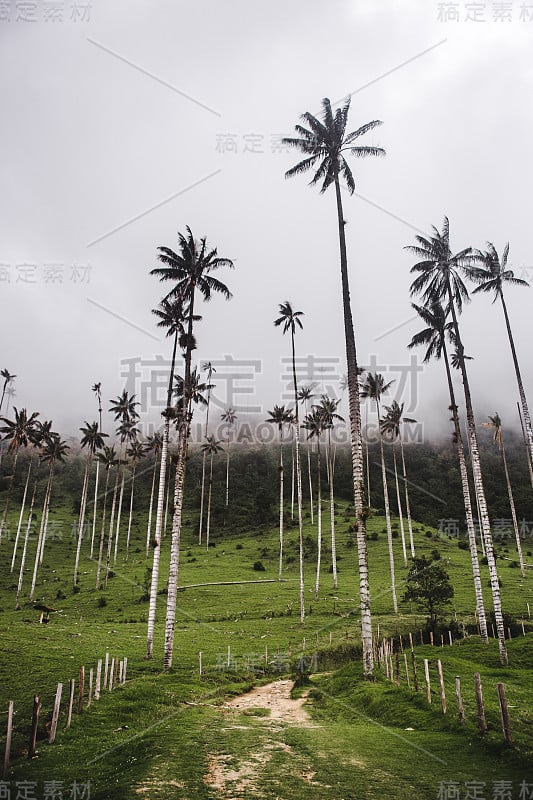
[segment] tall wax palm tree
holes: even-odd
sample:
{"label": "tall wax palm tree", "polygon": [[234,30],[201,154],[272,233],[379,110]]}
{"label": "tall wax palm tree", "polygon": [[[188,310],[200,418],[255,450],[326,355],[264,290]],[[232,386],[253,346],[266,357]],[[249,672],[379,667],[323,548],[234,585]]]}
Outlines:
{"label": "tall wax palm tree", "polygon": [[[123,390],[122,394],[118,396],[116,400],[112,402],[109,410],[114,414],[114,421],[122,420],[117,432],[119,433],[121,445],[120,454],[119,458],[122,464],[122,472],[116,524],[114,555],[114,563],[116,564],[120,526],[125,482],[126,460],[123,456],[127,443],[130,443],[136,439],[139,432],[135,425],[136,421],[140,418],[135,407],[140,404],[135,401],[135,393],[130,397],[127,390]],[[106,565],[106,584],[109,568],[109,558]]]}
{"label": "tall wax palm tree", "polygon": [[[313,392],[314,385],[310,385],[306,386],[301,386],[298,392],[298,400],[304,404],[304,416],[307,417],[308,411],[308,402],[314,397]],[[313,492],[311,464],[310,446],[308,442],[307,451],[308,479],[309,483],[310,508],[311,520],[311,524],[314,524]]]}
{"label": "tall wax palm tree", "polygon": [[7,454],[13,454],[13,459],[3,514],[0,523],[0,543],[6,523],[20,448],[28,446],[32,439],[39,413],[35,412],[29,415],[26,409],[22,408],[20,411],[14,406],[14,419],[12,420],[2,417],[0,419],[4,424],[0,429],[0,433],[4,433],[4,440],[9,441]]}
{"label": "tall wax palm tree", "polygon": [[510,506],[517,549],[522,577],[525,577],[525,569],[521,545],[519,528],[511,483],[503,438],[503,428],[501,418],[496,412],[493,416],[489,415],[488,422],[482,425],[494,430],[493,439],[501,452]]}
{"label": "tall wax palm tree", "polygon": [[229,300],[232,296],[227,286],[214,276],[213,272],[224,266],[232,268],[234,264],[230,259],[219,257],[216,249],[209,250],[205,236],[199,241],[194,238],[191,228],[187,227],[186,235],[178,233],[179,253],[167,247],[159,247],[158,257],[163,266],[151,270],[151,274],[158,276],[161,281],[171,281],[173,285],[165,299],[180,298],[187,307],[187,318],[186,322],[187,344],[185,351],[184,398],[178,409],[178,439],[174,496],[174,504],[165,631],[164,669],[169,670],[172,664],[178,581],[179,556],[182,516],[183,493],[188,442],[192,413],[189,386],[191,378],[191,356],[194,345],[193,330],[195,307],[199,295],[207,302],[217,293]]}
{"label": "tall wax palm tree", "polygon": [[97,454],[97,459],[102,465],[105,471],[105,484],[103,496],[103,504],[101,528],[100,533],[98,558],[95,589],[100,589],[100,580],[102,568],[104,543],[105,538],[106,522],[107,497],[109,485],[109,479],[112,468],[118,464],[116,453],[115,446],[108,446],[104,445],[102,451]]}
{"label": "tall wax palm tree", "polygon": [[5,394],[8,386],[17,376],[14,374],[9,373],[8,369],[4,369],[0,371],[0,375],[4,380],[2,390],[2,394],[0,400],[0,411],[1,411],[4,399]]}
{"label": "tall wax palm tree", "polygon": [[[92,529],[90,551],[90,558],[93,559],[94,543],[96,533],[97,511],[97,507],[99,483],[100,461],[96,460],[96,469],[94,495],[93,510]],[[102,407],[101,382],[92,385],[92,390],[96,397],[98,403],[99,425],[99,431],[103,433],[102,420]]]}
{"label": "tall wax palm tree", "polygon": [[[385,406],[386,416],[384,422],[388,436],[392,439],[393,443],[398,440],[400,444],[400,448],[402,467],[402,476],[404,484],[406,511],[407,515],[411,558],[415,558],[415,551],[411,513],[407,478],[403,444],[402,427],[403,423],[411,424],[416,422],[416,420],[403,416],[404,402],[400,405],[394,400],[390,406]],[[394,456],[394,464],[396,479],[397,488],[398,486],[396,467],[396,460]],[[398,506],[401,513],[401,503],[398,498]]]}
{"label": "tall wax palm tree", "polygon": [[337,565],[336,545],[335,522],[334,485],[334,461],[333,452],[331,441],[331,433],[334,427],[336,421],[343,421],[343,418],[336,412],[341,400],[336,400],[325,395],[322,395],[318,409],[323,419],[323,428],[328,431],[327,450],[327,458],[328,468],[327,472],[329,489],[332,562],[334,589],[337,589],[338,582]]}
{"label": "tall wax palm tree", "polygon": [[284,476],[283,453],[283,429],[286,424],[292,424],[294,420],[293,415],[290,409],[286,409],[284,405],[282,406],[275,405],[273,410],[268,412],[270,418],[265,422],[276,424],[278,427],[280,446],[280,459],[279,463],[280,485],[279,524],[279,536],[280,540],[279,563],[278,578],[281,579],[283,566],[284,530]]}
{"label": "tall wax palm tree", "polygon": [[317,446],[317,559],[315,589],[315,599],[318,599],[319,589],[322,547],[322,504],[321,481],[321,455],[320,442],[321,436],[324,430],[324,418],[319,407],[313,406],[312,411],[307,414],[301,426],[308,431],[308,439],[312,438],[316,438]]}
{"label": "tall wax palm tree", "polygon": [[220,441],[216,440],[215,435],[206,436],[206,441],[202,446],[203,452],[208,454],[210,458],[210,464],[208,490],[208,503],[206,529],[206,550],[209,550],[210,534],[211,510],[212,485],[213,481],[213,463],[214,455],[223,450],[223,448]]}
{"label": "tall wax palm tree", "polygon": [[[208,437],[209,415],[209,410],[211,391],[214,386],[211,382],[212,376],[216,370],[213,366],[211,360],[203,363],[201,367],[202,371],[207,372],[207,400],[206,409],[205,432],[204,437],[207,441]],[[205,497],[205,466],[207,450],[202,448],[203,452],[202,465],[201,494],[198,543],[201,545],[202,541],[203,525],[204,495]]]}
{"label": "tall wax palm tree", "polygon": [[290,331],[291,337],[292,367],[294,391],[294,424],[295,458],[297,489],[298,521],[299,529],[299,554],[300,588],[300,620],[303,625],[305,621],[304,574],[303,518],[302,507],[302,487],[299,445],[300,441],[300,432],[298,408],[298,390],[296,374],[295,353],[295,333],[297,327],[304,329],[300,318],[304,312],[295,311],[289,301],[279,304],[279,317],[274,320],[274,325],[281,328],[284,334]]}
{"label": "tall wax palm tree", "polygon": [[26,560],[28,542],[31,529],[31,525],[33,518],[33,513],[37,484],[37,480],[35,480],[33,490],[28,517],[25,534],[19,574],[16,598],[16,610],[19,610],[19,600],[22,588],[23,579]]}
{"label": "tall wax palm tree", "polygon": [[284,143],[303,152],[306,158],[286,172],[286,177],[291,177],[314,169],[311,185],[321,184],[321,194],[333,184],[335,189],[340,252],[341,277],[347,368],[354,491],[358,552],[364,675],[372,680],[374,670],[367,554],[364,503],[363,457],[356,347],[350,299],[345,232],[345,222],[341,194],[341,179],[351,195],[355,190],[355,180],[346,159],[348,155],[358,158],[370,156],[382,156],[386,152],[380,147],[355,145],[356,140],[380,125],[380,121],[369,122],[350,133],[346,132],[350,100],[346,100],[343,107],[333,113],[329,99],[324,98],[322,120],[319,120],[308,112],[302,116],[308,128],[301,125],[296,126],[297,137],[283,139]]}
{"label": "tall wax palm tree", "polygon": [[470,266],[468,273],[469,277],[479,285],[473,290],[473,294],[481,292],[494,294],[493,303],[499,298],[501,302],[514,365],[527,440],[531,459],[533,462],[533,431],[531,419],[520,370],[508,313],[503,291],[504,285],[527,286],[529,285],[525,280],[515,277],[514,272],[508,268],[509,242],[505,245],[501,258],[491,242],[486,242],[487,249],[483,251],[473,250],[474,259],[480,266]]}
{"label": "tall wax palm tree", "polygon": [[225,506],[228,507],[229,503],[229,493],[230,447],[230,428],[236,425],[237,414],[233,408],[228,407],[221,415],[221,419],[225,424],[227,428],[227,436],[226,440],[227,450],[226,473],[226,483]]}
{"label": "tall wax palm tree", "polygon": [[426,302],[430,304],[443,301],[447,302],[453,323],[454,342],[458,356],[464,392],[470,451],[476,496],[479,503],[481,526],[490,578],[501,663],[506,666],[508,660],[503,619],[499,579],[494,556],[492,536],[483,482],[479,453],[475,420],[464,354],[464,350],[458,323],[458,314],[462,308],[463,302],[469,296],[461,275],[471,255],[471,248],[467,248],[453,255],[450,245],[449,222],[445,216],[442,233],[433,226],[433,235],[429,237],[416,235],[417,245],[405,248],[421,259],[411,269],[411,273],[418,273],[411,286],[411,294],[421,294]]}
{"label": "tall wax palm tree", "polygon": [[104,446],[104,438],[107,435],[100,432],[98,422],[90,423],[86,421],[85,428],[79,429],[82,433],[81,444],[82,448],[88,447],[88,454],[86,459],[78,524],[77,546],[76,551],[73,582],[74,587],[77,587],[79,561],[83,537],[90,470],[95,453]]}
{"label": "tall wax palm tree", "polygon": [[[151,539],[152,527],[153,504],[155,488],[155,484],[163,440],[163,435],[157,431],[153,436],[149,436],[147,440],[147,452],[153,453],[154,457],[154,463],[152,475],[151,489],[149,507],[147,529],[146,549],[148,554]],[[161,517],[164,495],[164,484],[163,482],[161,506]],[[167,433],[167,453],[168,451],[168,431]],[[167,420],[165,417],[165,428],[167,424]]]}
{"label": "tall wax palm tree", "polygon": [[43,506],[40,529],[37,544],[32,583],[29,598],[32,601],[35,589],[38,567],[43,561],[44,549],[46,540],[51,497],[55,464],[65,461],[65,456],[69,448],[66,442],[62,441],[58,433],[51,432],[43,442],[41,459],[49,465],[48,479]]}
{"label": "tall wax palm tree", "polygon": [[146,454],[146,444],[137,439],[133,439],[127,452],[127,454],[131,460],[131,465],[132,471],[131,480],[130,501],[127,532],[126,547],[126,559],[128,561],[132,522],[134,498],[134,494],[136,471],[138,462]]}
{"label": "tall wax palm tree", "polygon": [[393,381],[386,383],[383,377],[380,373],[373,373],[367,372],[362,386],[361,393],[361,397],[367,397],[375,401],[377,413],[381,460],[383,490],[385,510],[390,567],[391,581],[391,589],[394,612],[398,613],[398,608],[395,579],[395,570],[390,509],[386,467],[383,444],[383,438],[381,432],[381,422],[380,403],[382,395],[389,389]]}

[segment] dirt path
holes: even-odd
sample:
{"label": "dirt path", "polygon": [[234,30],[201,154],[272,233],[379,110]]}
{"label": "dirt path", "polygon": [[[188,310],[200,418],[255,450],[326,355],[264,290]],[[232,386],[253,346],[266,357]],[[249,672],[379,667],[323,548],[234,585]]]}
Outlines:
{"label": "dirt path", "polygon": [[[259,787],[259,777],[276,753],[293,754],[292,747],[281,741],[283,730],[286,726],[305,728],[317,727],[311,721],[305,706],[307,693],[299,699],[291,699],[290,694],[293,684],[292,680],[281,680],[256,688],[225,703],[222,707],[227,723],[225,730],[229,733],[233,731],[256,729],[259,748],[254,752],[248,752],[245,757],[237,759],[233,753],[213,754],[208,755],[208,770],[204,781],[222,800],[235,800],[252,794],[258,798],[263,796]],[[309,784],[314,784],[313,780],[315,773],[307,766],[300,763],[298,770],[300,777]],[[263,716],[259,710],[267,710],[267,715]],[[254,709],[258,710],[258,716],[253,714]]]}

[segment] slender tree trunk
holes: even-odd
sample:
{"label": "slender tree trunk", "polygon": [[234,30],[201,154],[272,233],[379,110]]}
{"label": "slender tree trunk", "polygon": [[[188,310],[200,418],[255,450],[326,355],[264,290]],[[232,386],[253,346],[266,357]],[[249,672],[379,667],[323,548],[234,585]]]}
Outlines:
{"label": "slender tree trunk", "polygon": [[20,567],[18,584],[16,598],[16,609],[19,609],[19,600],[22,588],[24,569],[26,560],[27,548],[31,526],[35,498],[37,485],[37,479],[34,484],[34,485],[27,523],[22,554]]}
{"label": "slender tree trunk", "polygon": [[119,463],[117,466],[111,509],[109,530],[108,533],[106,559],[104,585],[107,589],[110,564],[113,541],[113,536],[115,516],[116,504],[118,489],[121,457],[119,459]]}
{"label": "slender tree trunk", "polygon": [[92,559],[94,552],[94,544],[96,531],[97,511],[98,490],[99,486],[99,479],[100,463],[101,462],[97,461],[96,466],[95,486],[94,495],[94,504],[93,513],[92,530],[90,552],[90,559]]}
{"label": "slender tree trunk", "polygon": [[304,563],[303,522],[302,503],[302,484],[300,454],[300,430],[298,408],[298,395],[296,374],[295,355],[294,328],[291,328],[292,359],[295,411],[294,452],[294,461],[296,469],[298,524],[299,528],[299,554],[300,600],[300,621],[303,625],[305,621],[305,604]]}
{"label": "slender tree trunk", "polygon": [[400,447],[402,466],[402,477],[404,482],[406,510],[408,522],[409,537],[411,557],[415,559],[415,551],[413,531],[408,486],[403,444],[403,443],[400,431],[399,441],[400,439]]}
{"label": "slender tree trunk", "polygon": [[[169,453],[168,474],[166,492],[164,519],[162,534],[163,537],[166,536],[167,530],[167,524],[169,509],[169,504],[171,492],[171,487],[173,486],[172,479],[172,459]],[[174,471],[174,483],[175,481],[175,469]]]}
{"label": "slender tree trunk", "polygon": [[295,467],[294,444],[294,432],[291,437],[291,521],[294,521],[294,510],[295,488]]}
{"label": "slender tree trunk", "polygon": [[103,500],[102,520],[101,527],[99,545],[99,551],[97,567],[96,582],[95,587],[98,591],[100,587],[100,577],[102,568],[104,540],[105,538],[107,497],[110,472],[111,467],[106,467],[106,473],[105,486]]}
{"label": "slender tree trunk", "polygon": [[502,433],[501,447],[502,457],[504,468],[509,499],[517,548],[522,577],[525,577],[525,569],[521,545],[519,529],[516,512],[512,489],[503,439],[503,435]]}
{"label": "slender tree trunk", "polygon": [[163,511],[164,505],[167,463],[169,463],[168,452],[170,421],[168,415],[165,419],[160,462],[160,472],[158,490],[158,498],[156,516],[156,523],[153,544],[153,557],[150,594],[148,618],[147,647],[147,658],[152,658],[153,652],[156,611],[161,549],[161,536],[163,524]]}
{"label": "slender tree trunk", "polygon": [[90,451],[87,457],[83,483],[82,494],[78,524],[78,528],[77,543],[74,570],[73,582],[73,586],[76,587],[78,582],[78,572],[81,547],[83,536],[84,523],[85,517],[86,503],[88,492],[89,473],[92,460],[92,455]]}
{"label": "slender tree trunk", "polygon": [[13,573],[15,564],[18,544],[19,541],[27,494],[28,485],[29,485],[30,476],[32,465],[32,460],[30,457],[30,461],[27,474],[24,490],[19,518],[13,551],[10,573]]}
{"label": "slender tree trunk", "polygon": [[364,516],[364,493],[363,456],[359,389],[356,348],[350,300],[344,221],[339,180],[336,174],[335,183],[339,237],[345,338],[346,348],[351,442],[358,557],[360,588],[360,597],[363,661],[363,669],[365,677],[372,680],[374,675],[374,665],[367,552],[366,531]]}
{"label": "slender tree trunk", "polygon": [[126,460],[122,467],[122,472],[121,483],[118,506],[117,515],[117,519],[115,535],[113,564],[116,565],[118,550],[118,544],[123,500],[125,480]]}
{"label": "slender tree trunk", "polygon": [[445,364],[454,428],[454,436],[457,449],[465,510],[467,529],[472,566],[473,578],[476,603],[476,608],[482,642],[488,643],[488,635],[486,615],[483,596],[476,537],[472,508],[469,482],[462,436],[449,361],[445,341],[442,344],[443,356]]}
{"label": "slender tree trunk", "polygon": [[317,563],[315,589],[315,599],[318,600],[320,576],[321,557],[322,545],[322,506],[321,483],[321,461],[320,440],[318,435],[317,440],[317,526],[318,530],[317,545]]}
{"label": "slender tree trunk", "polygon": [[132,468],[131,489],[130,500],[129,513],[127,534],[126,547],[126,561],[128,560],[132,522],[133,509],[134,497],[134,493],[136,470],[137,465],[136,460],[133,460]]}
{"label": "slender tree trunk", "polygon": [[508,663],[508,656],[506,647],[499,580],[493,549],[493,543],[482,477],[475,422],[468,380],[464,358],[464,350],[460,336],[456,311],[450,284],[448,279],[448,297],[452,314],[462,376],[470,444],[470,449],[476,494],[478,498],[485,551],[488,564],[493,600],[494,613],[499,645],[500,661],[505,667]]}
{"label": "slender tree trunk", "polygon": [[279,519],[279,533],[280,545],[279,564],[278,577],[281,581],[283,565],[283,551],[284,517],[284,477],[283,454],[283,435],[282,424],[280,427],[280,461],[279,465],[280,477],[280,496]]}
{"label": "slender tree trunk", "polygon": [[334,461],[332,457],[332,452],[330,430],[328,433],[327,460],[329,464],[329,488],[330,510],[331,543],[332,557],[333,583],[335,591],[338,585],[337,564],[336,544],[335,523],[334,481]]}
{"label": "slender tree trunk", "polygon": [[404,566],[407,566],[407,558],[406,543],[404,525],[399,483],[395,447],[395,443],[393,442],[392,446],[396,493],[401,535],[402,550],[404,562]]}
{"label": "slender tree trunk", "polygon": [[391,584],[391,590],[394,612],[398,614],[398,607],[395,580],[395,569],[390,508],[386,469],[384,453],[383,440],[381,433],[380,416],[380,410],[379,403],[376,399],[378,422],[378,429],[380,432],[380,445],[382,477],[387,533],[390,566]]}
{"label": "slender tree trunk", "polygon": [[5,526],[7,518],[12,491],[14,479],[15,475],[19,451],[19,447],[17,447],[14,456],[13,461],[12,474],[9,481],[5,505],[4,510],[0,524],[0,544]]}
{"label": "slender tree trunk", "polygon": [[529,468],[530,480],[533,488],[533,463],[527,438],[520,406],[520,403],[517,402],[518,411],[521,424],[521,429],[526,451],[528,467]]}
{"label": "slender tree trunk", "polygon": [[368,432],[368,405],[365,408],[365,439],[366,461],[366,472],[367,494],[367,504],[370,509],[371,503],[371,490],[370,467],[369,449]]}
{"label": "slender tree trunk", "polygon": [[48,515],[49,500],[51,492],[53,462],[50,462],[49,474],[46,487],[40,526],[36,549],[32,581],[29,598],[30,602],[33,599],[36,583],[37,574],[39,565],[42,559],[42,555],[44,548],[46,530]]}
{"label": "slender tree trunk", "polygon": [[200,512],[199,525],[199,529],[198,544],[201,545],[202,543],[203,529],[203,510],[204,506],[205,486],[205,472],[206,452],[204,450],[202,460],[202,469],[201,492]]}
{"label": "slender tree trunk", "polygon": [[[153,503],[155,487],[155,482],[157,470],[158,461],[158,457],[156,454],[154,462],[154,466],[152,479],[150,501],[148,519],[147,527],[146,550],[146,558],[149,554],[150,543],[151,537],[151,528],[153,509]],[[168,448],[168,442],[167,445]]]}
{"label": "slender tree trunk", "polygon": [[533,463],[533,432],[530,414],[524,389],[516,352],[506,305],[504,299],[503,292],[500,292],[500,296],[506,324],[512,355],[516,375],[526,434],[529,449],[530,457]]}
{"label": "slender tree trunk", "polygon": [[229,478],[230,456],[230,439],[228,431],[227,446],[227,450],[226,473],[226,490],[225,503],[226,509],[229,505]]}
{"label": "slender tree trunk", "polygon": [[207,513],[206,536],[206,550],[208,550],[209,546],[211,511],[212,482],[213,472],[213,453],[211,453],[210,462],[209,484],[208,489],[208,506]]}

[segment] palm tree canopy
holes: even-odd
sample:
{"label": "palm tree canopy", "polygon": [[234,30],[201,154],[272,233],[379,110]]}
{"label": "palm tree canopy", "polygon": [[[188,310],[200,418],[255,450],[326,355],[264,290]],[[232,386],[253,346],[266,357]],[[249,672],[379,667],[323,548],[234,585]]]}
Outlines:
{"label": "palm tree canopy", "polygon": [[500,417],[498,413],[495,413],[493,416],[489,415],[488,419],[489,421],[485,423],[482,423],[482,427],[487,428],[493,429],[493,441],[498,444],[499,449],[501,449],[503,442],[503,431],[502,422]]}
{"label": "palm tree canopy", "polygon": [[237,415],[234,409],[229,407],[220,415],[222,420],[229,425],[233,425],[237,419]]}
{"label": "palm tree canopy", "polygon": [[136,439],[132,441],[130,446],[126,452],[129,457],[135,462],[139,460],[144,456],[147,449],[147,444]]}
{"label": "palm tree canopy", "polygon": [[186,234],[178,233],[179,253],[167,247],[158,247],[158,259],[164,266],[152,269],[150,274],[158,276],[161,281],[172,281],[175,285],[164,299],[175,298],[181,299],[182,303],[191,303],[196,287],[201,293],[205,301],[209,301],[214,293],[221,293],[226,299],[230,299],[232,295],[227,286],[210,274],[224,265],[232,269],[234,265],[231,259],[218,257],[216,249],[208,250],[205,236],[197,242],[191,230],[187,225]]}
{"label": "palm tree canopy", "polygon": [[319,441],[321,435],[325,429],[325,418],[318,406],[314,406],[311,412],[306,415],[302,423],[301,427],[308,431],[308,439],[313,438],[317,438]]}
{"label": "palm tree canopy", "polygon": [[13,406],[14,416],[14,421],[1,416],[0,421],[4,423],[4,426],[0,428],[0,432],[3,433],[6,440],[11,440],[8,449],[8,453],[16,450],[21,446],[25,447],[30,443],[35,443],[35,439],[37,427],[37,418],[40,413],[34,412],[29,417],[27,411],[24,407],[19,412],[17,408]]}
{"label": "palm tree canopy", "polygon": [[140,404],[135,401],[135,393],[130,398],[128,391],[124,390],[121,395],[117,396],[116,400],[112,401],[109,411],[114,414],[114,420],[116,421],[120,419],[124,422],[131,422],[139,418],[139,415],[134,407]]}
{"label": "palm tree canopy", "polygon": [[221,441],[217,440],[214,435],[206,436],[206,441],[201,447],[202,451],[208,454],[214,455],[223,450],[222,446]]}
{"label": "palm tree canopy", "polygon": [[12,374],[6,369],[4,369],[0,371],[0,375],[4,378],[4,390],[7,386],[7,384],[14,380],[17,376],[18,375]]}
{"label": "palm tree canopy", "polygon": [[120,424],[117,429],[117,433],[122,443],[126,441],[132,442],[132,441],[136,440],[140,432],[138,428],[136,427],[135,422],[128,419],[124,419]]}
{"label": "palm tree canopy", "polygon": [[159,432],[155,432],[154,434],[147,437],[146,445],[146,449],[153,452],[157,455],[160,453],[162,447],[163,441],[163,435]]}
{"label": "palm tree canopy", "polygon": [[385,406],[384,408],[386,415],[381,421],[380,429],[382,434],[389,440],[393,440],[399,437],[401,430],[401,423],[416,423],[415,419],[409,418],[403,416],[404,402],[400,405],[395,399],[390,406]]}
{"label": "palm tree canopy", "polygon": [[385,156],[385,151],[382,147],[353,145],[357,139],[382,124],[378,119],[365,124],[351,133],[346,132],[348,113],[350,106],[349,96],[342,107],[333,112],[329,98],[322,99],[322,121],[308,112],[304,113],[301,118],[308,126],[295,125],[296,137],[284,137],[283,144],[301,151],[306,157],[285,173],[286,179],[311,170],[315,170],[309,185],[315,185],[321,183],[320,192],[324,193],[335,180],[342,177],[351,195],[355,190],[355,180],[345,157],[345,153],[360,158],[368,156]]}
{"label": "palm tree canopy", "polygon": [[288,408],[283,405],[281,406],[275,405],[272,411],[268,410],[267,412],[271,418],[264,421],[275,424],[279,425],[277,429],[281,432],[284,424],[292,424],[294,420],[293,412]]}
{"label": "palm tree canopy", "polygon": [[301,329],[303,329],[303,325],[300,317],[304,315],[304,312],[299,311],[295,311],[289,301],[285,301],[284,303],[279,304],[279,311],[280,315],[274,322],[275,327],[283,326],[283,334],[290,330],[293,335],[294,335],[297,326]]}
{"label": "palm tree canopy", "polygon": [[70,449],[66,442],[61,440],[60,435],[56,433],[52,433],[42,449],[42,453],[41,457],[43,461],[54,463],[57,461],[63,462],[67,452]]}
{"label": "palm tree canopy", "polygon": [[117,461],[115,446],[108,446],[104,445],[101,452],[97,453],[96,457],[98,461],[104,465],[107,471],[114,466],[118,464],[118,459]]}
{"label": "palm tree canopy", "polygon": [[488,293],[494,292],[493,303],[503,294],[503,284],[529,286],[528,282],[514,276],[514,272],[507,268],[509,249],[509,242],[505,246],[500,258],[492,242],[486,242],[487,247],[486,251],[473,250],[473,261],[481,265],[467,267],[467,273],[470,278],[479,285],[473,290],[473,294],[480,292]]}
{"label": "palm tree canopy", "polygon": [[447,322],[448,313],[448,308],[445,309],[440,302],[436,301],[425,307],[412,303],[412,306],[417,312],[427,327],[413,336],[411,342],[407,345],[410,349],[422,345],[427,345],[427,349],[423,360],[426,364],[433,358],[439,360],[442,356],[446,335],[455,346],[455,335],[452,321]]}
{"label": "palm tree canopy", "polygon": [[370,398],[379,404],[382,395],[386,393],[394,381],[394,380],[385,383],[384,376],[380,373],[365,372],[365,378],[361,386],[361,398]]}
{"label": "palm tree canopy", "polygon": [[320,404],[313,406],[322,416],[324,430],[333,428],[335,421],[343,421],[343,417],[336,413],[336,411],[340,403],[340,400],[336,400],[323,393],[321,397]]}
{"label": "palm tree canopy", "polygon": [[411,295],[420,294],[428,305],[448,299],[448,285],[449,283],[453,299],[460,312],[464,303],[469,300],[468,292],[460,273],[466,272],[473,250],[469,247],[453,254],[450,247],[449,220],[445,216],[442,232],[432,225],[433,235],[428,237],[416,235],[417,245],[410,245],[403,248],[422,259],[411,268],[411,273],[418,273],[410,288]]}
{"label": "palm tree canopy", "polygon": [[80,428],[82,435],[80,442],[82,448],[88,446],[90,452],[93,454],[104,446],[104,437],[108,436],[107,434],[99,432],[99,426],[97,422],[90,423],[85,420],[85,428]]}

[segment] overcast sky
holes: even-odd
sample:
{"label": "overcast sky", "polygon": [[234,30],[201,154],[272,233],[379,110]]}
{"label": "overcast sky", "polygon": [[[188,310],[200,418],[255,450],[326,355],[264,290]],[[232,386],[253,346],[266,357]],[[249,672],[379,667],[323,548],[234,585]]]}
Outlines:
{"label": "overcast sky", "polygon": [[[66,435],[97,415],[91,385],[101,380],[106,404],[125,387],[129,359],[139,375],[127,386],[143,398],[143,421],[159,419],[155,394],[149,390],[150,381],[163,381],[148,362],[170,357],[170,346],[156,329],[151,312],[167,289],[151,276],[158,245],[177,246],[177,232],[189,227],[235,263],[235,270],[220,272],[235,296],[229,303],[217,297],[202,308],[203,320],[198,326],[198,361],[242,361],[217,367],[215,403],[261,410],[289,400],[286,359],[291,341],[272,325],[280,301],[289,300],[306,315],[297,339],[297,355],[311,359],[300,381],[334,389],[345,370],[335,201],[332,189],[323,196],[303,178],[283,179],[298,154],[281,151],[279,137],[290,134],[303,111],[319,112],[321,97],[337,101],[352,93],[350,130],[374,118],[384,121],[364,142],[385,147],[387,157],[353,162],[358,196],[344,196],[352,296],[360,363],[375,365],[401,388],[395,395],[424,426],[427,438],[449,429],[444,371],[439,363],[417,372],[405,345],[420,327],[409,304],[411,255],[402,248],[449,216],[453,249],[493,242],[499,251],[510,240],[510,260],[517,275],[533,280],[533,257],[530,224],[533,52],[533,8],[520,3],[478,2],[480,21],[469,19],[469,2],[440,3],[429,0],[296,0],[259,3],[249,0],[173,1],[17,2],[0,2],[0,51],[2,191],[0,197],[1,366],[16,374],[14,405],[38,411]],[[464,311],[462,323],[477,418],[498,411],[507,425],[515,425],[517,392],[500,306],[478,296]],[[508,289],[507,299],[527,391],[533,403],[533,368],[530,357],[531,289]],[[245,375],[229,390],[228,373]]]}

